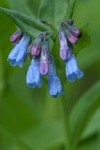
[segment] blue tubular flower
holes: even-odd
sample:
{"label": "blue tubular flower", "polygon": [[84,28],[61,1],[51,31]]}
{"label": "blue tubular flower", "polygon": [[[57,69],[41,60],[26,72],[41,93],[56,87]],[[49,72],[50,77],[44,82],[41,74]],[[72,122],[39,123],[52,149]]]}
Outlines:
{"label": "blue tubular flower", "polygon": [[30,65],[28,70],[26,79],[27,85],[31,88],[35,88],[37,85],[40,89],[42,85],[42,80],[39,69],[39,59],[32,59],[31,65]]}
{"label": "blue tubular flower", "polygon": [[59,95],[62,96],[63,94],[62,86],[59,78],[56,74],[56,72],[54,64],[50,64],[49,67],[49,73],[48,82],[48,86],[49,94],[54,98],[55,98]]}
{"label": "blue tubular flower", "polygon": [[14,48],[10,53],[8,57],[8,61],[10,61],[10,65],[12,66],[16,66],[19,65],[17,66],[22,67],[26,57],[27,52],[27,48],[30,42],[30,37],[26,35],[24,35],[21,40]]}
{"label": "blue tubular flower", "polygon": [[54,98],[55,98],[59,95],[62,96],[63,95],[62,86],[59,78],[57,77],[59,76],[54,75],[56,76],[49,76],[48,80],[48,84],[49,94]]}
{"label": "blue tubular flower", "polygon": [[83,72],[81,72],[78,68],[76,60],[74,56],[72,56],[66,63],[66,75],[68,79],[70,82],[74,82],[75,78],[78,78],[79,79],[83,77]]}

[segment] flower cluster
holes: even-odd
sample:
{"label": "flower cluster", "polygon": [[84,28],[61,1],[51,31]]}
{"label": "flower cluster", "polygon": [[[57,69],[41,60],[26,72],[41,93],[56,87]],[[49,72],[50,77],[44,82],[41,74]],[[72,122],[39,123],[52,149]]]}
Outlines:
{"label": "flower cluster", "polygon": [[[35,88],[37,85],[40,89],[42,86],[42,77],[45,76],[47,77],[48,81],[48,90],[50,95],[55,98],[59,95],[62,96],[63,94],[62,86],[59,78],[57,75],[53,57],[51,54],[50,50],[49,43],[50,36],[48,32],[44,32],[39,35],[38,36],[34,41],[27,35],[22,32],[21,30],[18,30],[11,36],[10,41],[13,43],[14,47],[12,51],[10,53],[8,57],[8,60],[12,66],[17,66],[22,67],[25,61],[28,56],[31,56],[31,63],[28,69],[26,78],[26,82],[29,88]],[[66,63],[66,75],[69,81],[74,82],[75,78],[80,78],[84,75],[83,74],[78,68],[77,63],[75,57],[73,53],[73,43],[74,45],[77,41],[80,34],[80,32],[73,24],[73,20],[68,20],[70,21],[62,21],[60,27],[59,35],[60,47],[60,56],[62,60]]]}
{"label": "flower cluster", "polygon": [[24,62],[28,55],[31,56],[32,60],[30,66],[29,66],[26,78],[26,82],[29,88],[35,88],[37,85],[40,89],[42,86],[42,76],[47,76],[48,80],[48,90],[51,96],[55,98],[59,95],[63,95],[63,92],[61,83],[59,78],[56,73],[56,69],[54,63],[53,57],[50,52],[49,47],[49,38],[45,38],[47,37],[47,33],[42,33],[33,41],[35,42],[31,42],[31,38],[25,34],[24,34],[19,30],[13,34],[10,39],[14,46],[13,50],[11,51],[8,57],[8,60],[12,66],[17,66],[22,67]]}
{"label": "flower cluster", "polygon": [[83,77],[83,72],[81,72],[78,68],[77,63],[75,57],[73,53],[73,44],[76,44],[81,33],[80,33],[79,29],[78,29],[73,25],[74,21],[73,20],[69,20],[67,21],[62,21],[60,27],[59,35],[60,47],[60,56],[63,61],[65,61],[66,65],[66,75],[68,79],[70,82],[74,82],[76,77],[77,78],[79,79]]}

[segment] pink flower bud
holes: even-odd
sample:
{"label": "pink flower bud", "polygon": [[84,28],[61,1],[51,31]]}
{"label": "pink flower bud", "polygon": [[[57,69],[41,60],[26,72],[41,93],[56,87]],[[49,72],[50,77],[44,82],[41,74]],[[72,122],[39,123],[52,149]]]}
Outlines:
{"label": "pink flower bud", "polygon": [[71,33],[72,31],[73,35],[78,36],[80,35],[80,30],[77,28],[73,26],[71,28]]}
{"label": "pink flower bud", "polygon": [[10,37],[10,41],[14,44],[19,41],[22,35],[22,32],[18,30],[19,31],[17,31]]}
{"label": "pink flower bud", "polygon": [[75,44],[78,40],[78,38],[70,33],[68,36],[68,40],[73,44]]}
{"label": "pink flower bud", "polygon": [[41,46],[34,46],[33,44],[32,48],[31,53],[33,57],[34,58],[35,58],[39,55],[41,50]]}

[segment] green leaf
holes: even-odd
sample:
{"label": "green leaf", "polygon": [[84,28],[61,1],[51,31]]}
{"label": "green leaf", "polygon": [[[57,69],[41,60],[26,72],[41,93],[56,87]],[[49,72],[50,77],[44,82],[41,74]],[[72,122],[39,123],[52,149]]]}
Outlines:
{"label": "green leaf", "polygon": [[18,0],[7,0],[10,6],[10,8],[22,13],[32,16],[34,16],[36,19],[38,12],[37,10],[39,9],[39,7],[41,0],[22,0],[18,2],[16,1]]}
{"label": "green leaf", "polygon": [[83,141],[81,141],[77,149],[78,150],[99,150],[99,146],[100,148],[99,143],[100,143],[99,134],[96,135],[91,137]]}
{"label": "green leaf", "polygon": [[88,124],[86,128],[81,137],[81,139],[86,139],[84,138],[90,137],[94,134],[99,132],[100,130],[100,118],[99,120],[100,116],[100,108],[99,108],[94,115]]}
{"label": "green leaf", "polygon": [[44,31],[48,29],[45,25],[38,20],[34,19],[33,17],[27,16],[21,13],[17,12],[13,10],[5,9],[7,8],[1,8],[0,6],[0,11],[3,12],[12,19],[17,22],[16,20],[18,19],[19,20],[28,25],[41,31]]}
{"label": "green leaf", "polygon": [[53,0],[51,3],[51,0],[42,0],[42,2],[40,6],[39,17],[41,20],[46,20],[51,22],[55,27],[59,27],[60,22],[63,18],[66,12],[67,6],[67,1],[65,0]]}
{"label": "green leaf", "polygon": [[27,144],[28,145],[32,148],[34,149],[41,150],[52,148],[52,147],[61,145],[64,141],[64,134],[62,122],[61,124],[59,121],[54,121],[56,122],[49,122],[36,127],[37,128],[27,130],[26,132],[22,133],[19,137],[20,140],[22,140],[22,142]]}
{"label": "green leaf", "polygon": [[[11,9],[12,9],[21,13],[27,14],[28,15],[33,16],[33,13],[28,4],[29,2],[29,0],[20,0],[19,2],[16,0],[6,0],[8,3]],[[32,0],[31,1],[31,6],[33,6]]]}
{"label": "green leaf", "polygon": [[29,146],[25,143],[19,140],[17,137],[10,133],[6,130],[3,128],[2,127],[0,124],[0,134],[1,132],[4,136],[5,135],[12,141],[22,149],[27,150],[27,149],[30,150],[35,150],[29,147],[31,146]]}
{"label": "green leaf", "polygon": [[72,138],[74,142],[74,144],[78,144],[77,143],[79,140],[81,136],[81,135],[89,121],[93,114],[100,105],[100,100],[98,98],[100,95],[100,81],[98,81],[95,85],[84,94],[78,101],[72,110],[70,117],[70,123],[72,132],[71,135],[72,133]]}

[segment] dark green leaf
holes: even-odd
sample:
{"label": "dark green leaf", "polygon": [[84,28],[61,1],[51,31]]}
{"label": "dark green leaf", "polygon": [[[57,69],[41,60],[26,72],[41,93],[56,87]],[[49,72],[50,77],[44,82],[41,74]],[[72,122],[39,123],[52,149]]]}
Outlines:
{"label": "dark green leaf", "polygon": [[91,117],[92,117],[93,114],[100,105],[100,100],[98,98],[100,95],[100,81],[98,81],[95,85],[84,94],[78,101],[74,107],[71,113],[70,118],[71,124],[72,134],[72,138],[75,143],[73,144],[76,144],[79,140],[83,131]]}
{"label": "dark green leaf", "polygon": [[91,137],[83,141],[81,141],[77,149],[80,150],[99,150],[99,143],[100,141],[98,133],[97,135]]}
{"label": "dark green leaf", "polygon": [[86,139],[84,138],[90,137],[94,134],[99,132],[100,130],[100,118],[99,120],[100,116],[100,108],[99,108],[94,115],[88,124],[87,127],[83,133],[81,139]]}

